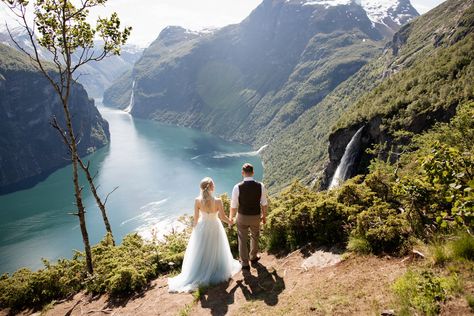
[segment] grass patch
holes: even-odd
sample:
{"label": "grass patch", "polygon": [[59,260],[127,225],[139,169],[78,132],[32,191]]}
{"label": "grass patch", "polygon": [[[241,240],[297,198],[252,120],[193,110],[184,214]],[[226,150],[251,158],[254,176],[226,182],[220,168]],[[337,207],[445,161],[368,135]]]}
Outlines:
{"label": "grass patch", "polygon": [[184,308],[183,309],[179,311],[178,315],[181,316],[188,316],[190,313],[194,305],[194,303],[190,304],[186,304]]}
{"label": "grass patch", "polygon": [[205,294],[208,288],[208,286],[199,286],[196,291],[193,292],[194,303],[197,303]]}
{"label": "grass patch", "polygon": [[465,295],[467,296],[465,297],[469,307],[470,307],[471,311],[474,312],[474,296],[470,294],[467,294],[469,295]]}
{"label": "grass patch", "polygon": [[428,250],[430,258],[433,264],[437,266],[444,266],[450,259],[450,257],[445,243],[436,241],[429,245]]}
{"label": "grass patch", "polygon": [[450,246],[452,253],[454,259],[459,259],[474,260],[474,237],[466,233],[462,233],[453,241],[451,242]]}

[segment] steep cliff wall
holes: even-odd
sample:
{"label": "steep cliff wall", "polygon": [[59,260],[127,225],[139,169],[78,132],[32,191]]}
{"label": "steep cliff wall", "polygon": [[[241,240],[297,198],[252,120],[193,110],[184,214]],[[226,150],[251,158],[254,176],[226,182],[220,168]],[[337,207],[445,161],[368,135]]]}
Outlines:
{"label": "steep cliff wall", "polygon": [[[48,81],[17,51],[0,44],[0,194],[32,186],[57,169],[69,163],[68,152],[56,130],[51,127],[49,122],[54,115],[60,122],[64,122],[63,108]],[[75,83],[70,98],[70,108],[76,135],[80,139],[79,148],[80,154],[84,156],[107,144],[110,137],[107,122],[103,119],[84,89],[81,85]]]}
{"label": "steep cliff wall", "polygon": [[[384,160],[395,161],[411,142],[413,137],[432,127],[436,122],[447,122],[455,115],[457,106],[474,99],[474,87],[471,82],[474,77],[474,1],[469,1],[448,1],[428,14],[401,29],[386,47],[386,52],[380,59],[385,61],[385,67],[379,70],[385,79],[374,89],[356,101],[339,120],[329,138],[329,158],[322,178],[321,187],[326,188],[342,156],[345,147],[356,130],[361,126],[365,126],[362,138],[360,161],[353,174],[366,172],[370,160],[375,155]],[[377,145],[375,152],[370,154],[365,150],[373,147]]]}

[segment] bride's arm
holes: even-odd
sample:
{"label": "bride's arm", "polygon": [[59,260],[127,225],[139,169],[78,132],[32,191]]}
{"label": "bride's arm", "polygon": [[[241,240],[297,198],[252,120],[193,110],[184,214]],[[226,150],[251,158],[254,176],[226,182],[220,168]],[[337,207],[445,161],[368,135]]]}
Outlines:
{"label": "bride's arm", "polygon": [[194,227],[195,227],[199,219],[199,200],[197,197],[195,200],[194,209],[193,226]]}
{"label": "bride's arm", "polygon": [[232,221],[227,217],[223,209],[223,205],[222,200],[219,199],[218,202],[218,206],[219,218],[223,221],[229,224],[230,225],[232,225]]}

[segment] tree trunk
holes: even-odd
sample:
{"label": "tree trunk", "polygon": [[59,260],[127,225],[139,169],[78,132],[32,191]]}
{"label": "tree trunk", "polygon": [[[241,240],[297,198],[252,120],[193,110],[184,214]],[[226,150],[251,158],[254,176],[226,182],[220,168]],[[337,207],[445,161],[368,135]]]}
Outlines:
{"label": "tree trunk", "polygon": [[[77,152],[71,153],[73,164],[73,178],[75,193],[76,203],[78,211],[77,216],[78,214],[82,236],[84,245],[86,261],[87,270],[89,274],[93,275],[93,269],[90,244],[87,231],[85,219],[85,208],[82,201],[81,190],[79,183],[78,177],[77,158]],[[75,145],[71,147],[76,147]]]}
{"label": "tree trunk", "polygon": [[101,212],[107,233],[111,235],[110,236],[112,240],[112,245],[116,246],[115,245],[115,243],[112,231],[111,226],[108,219],[105,207],[105,204],[103,203],[98,195],[97,191],[89,170],[89,166],[84,165],[83,161],[79,157],[79,162],[81,167],[84,171],[86,175],[91,191],[93,194],[97,204]]}
{"label": "tree trunk", "polygon": [[84,245],[86,264],[88,273],[92,275],[93,273],[93,268],[91,250],[86,224],[85,217],[85,208],[83,204],[81,191],[82,191],[79,183],[78,174],[78,168],[79,156],[77,148],[77,143],[72,125],[71,117],[68,106],[68,102],[70,89],[70,83],[66,87],[66,93],[65,97],[61,99],[65,116],[67,128],[70,144],[71,156],[73,168],[73,179],[75,194],[76,203],[78,211],[77,216],[79,217],[80,227],[82,235]]}

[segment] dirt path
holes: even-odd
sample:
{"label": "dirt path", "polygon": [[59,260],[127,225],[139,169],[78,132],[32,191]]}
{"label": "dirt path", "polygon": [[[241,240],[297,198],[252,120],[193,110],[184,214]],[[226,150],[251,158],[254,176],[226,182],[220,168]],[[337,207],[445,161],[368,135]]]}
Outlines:
{"label": "dirt path", "polygon": [[110,301],[106,295],[99,298],[91,298],[81,293],[68,301],[57,304],[47,311],[45,315],[226,315],[261,315],[270,314],[274,315],[297,314],[332,314],[337,313],[352,314],[356,313],[363,314],[371,313],[390,307],[389,286],[395,278],[404,272],[405,267],[398,259],[386,260],[373,257],[353,258],[340,262],[342,256],[328,252],[320,251],[310,253],[298,251],[283,258],[277,258],[271,255],[263,255],[259,263],[249,272],[240,273],[227,283],[209,288],[200,296],[189,294],[171,294],[167,292],[166,278],[160,278],[152,282],[149,288],[141,294],[122,301]]}
{"label": "dirt path", "polygon": [[297,251],[283,258],[277,258],[271,255],[263,255],[258,265],[249,272],[239,273],[231,281],[207,289],[199,296],[195,294],[171,294],[167,292],[166,277],[160,278],[152,282],[147,290],[140,294],[122,301],[109,300],[107,295],[94,299],[81,293],[75,296],[70,300],[56,304],[44,314],[51,315],[264,315],[380,315],[383,310],[395,309],[390,287],[394,280],[406,271],[408,263],[398,258],[382,258],[371,256],[354,256],[341,261],[341,256],[330,252],[318,251]]}

